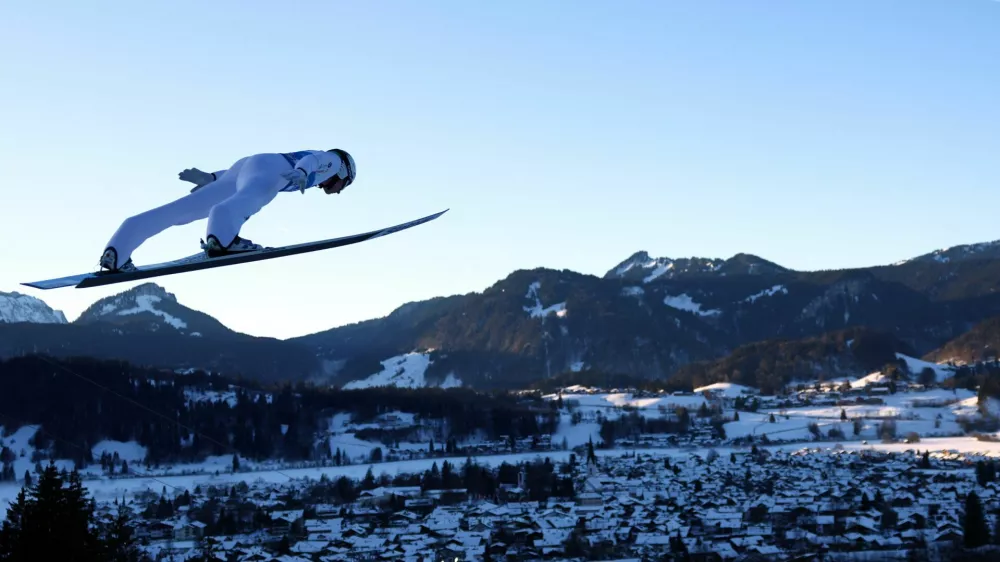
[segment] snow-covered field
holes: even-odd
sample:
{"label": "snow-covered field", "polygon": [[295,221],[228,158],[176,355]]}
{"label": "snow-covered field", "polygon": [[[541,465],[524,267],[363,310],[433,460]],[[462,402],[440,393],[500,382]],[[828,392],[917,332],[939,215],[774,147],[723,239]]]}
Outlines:
{"label": "snow-covered field", "polygon": [[[334,416],[328,420],[327,432],[323,437],[327,442],[331,450],[339,450],[353,460],[366,459],[370,456],[373,450],[380,447],[385,451],[388,447],[383,443],[363,440],[355,436],[357,432],[366,429],[378,429],[405,428],[412,427],[416,422],[414,414],[398,412],[383,413],[376,422],[368,423],[353,423],[351,414],[343,413]],[[396,450],[427,450],[429,437],[422,442],[412,442],[400,441]]]}
{"label": "snow-covered field", "polygon": [[[552,437],[552,444],[560,447],[564,440],[569,448],[584,445],[591,439],[596,446],[604,442],[599,435],[601,418],[615,419],[629,409],[633,409],[640,415],[647,418],[659,418],[679,407],[687,408],[692,414],[704,404],[709,404],[702,394],[676,395],[664,395],[652,397],[637,397],[630,393],[615,392],[609,393],[586,393],[587,389],[583,387],[570,387],[565,390],[578,393],[565,393],[561,395],[564,406],[559,425]],[[578,413],[581,419],[576,424],[572,423],[573,412]],[[542,397],[548,400],[555,400],[559,395],[552,394]]]}
{"label": "snow-covered field", "polygon": [[126,442],[106,440],[98,443],[93,447],[92,452],[95,459],[99,459],[105,451],[111,456],[118,455],[120,459],[130,462],[142,462],[148,452],[146,448],[133,441]]}
{"label": "snow-covered field", "polygon": [[[165,487],[178,492],[184,489],[192,490],[196,486],[229,485],[241,482],[286,483],[293,479],[318,479],[323,475],[333,479],[343,476],[361,480],[371,466],[376,477],[382,474],[392,475],[427,471],[435,463],[440,467],[445,460],[460,468],[466,461],[466,456],[457,456],[372,464],[360,464],[318,468],[271,470],[232,473],[225,472],[184,476],[170,476],[154,478],[136,477],[85,481],[86,489],[99,501],[108,501],[148,490],[158,493]],[[896,443],[874,443],[864,444],[860,441],[845,441],[818,444],[798,443],[764,446],[757,446],[771,450],[794,451],[804,449],[876,450],[897,452],[930,450],[932,454],[947,455],[955,453],[1000,458],[1000,442],[982,442],[970,437],[928,438],[916,444]],[[741,447],[628,449],[594,450],[598,456],[645,455],[660,457],[682,458],[691,455],[706,456],[711,449],[723,456],[731,452],[748,450],[747,445]],[[523,453],[474,457],[474,463],[484,466],[496,467],[505,462],[513,464],[547,458],[555,462],[567,462],[572,451],[553,451],[541,453]],[[0,509],[6,509],[7,504],[16,498],[20,485],[0,483]]]}
{"label": "snow-covered field", "polygon": [[[723,425],[726,439],[767,436],[769,441],[814,441],[816,436],[810,426],[815,425],[823,439],[838,438],[847,441],[881,441],[880,429],[885,421],[891,419],[895,425],[895,435],[899,440],[915,433],[920,439],[966,435],[960,421],[981,418],[983,412],[1000,418],[1000,401],[992,399],[980,406],[976,392],[963,389],[949,390],[941,388],[895,392],[867,392],[866,386],[886,383],[882,374],[877,372],[857,379],[844,379],[853,389],[861,391],[857,396],[814,393],[811,400],[819,402],[838,400],[841,405],[809,405],[792,394],[789,398],[794,406],[783,408],[773,406],[784,401],[772,396],[760,396],[757,389],[733,383],[717,383],[698,388],[692,393],[680,395],[646,393],[641,396],[616,390],[604,391],[579,387],[568,387],[560,394],[545,395],[546,400],[562,399],[566,409],[553,442],[557,444],[564,440],[571,447],[593,440],[595,444],[600,443],[600,418],[615,419],[631,408],[646,418],[667,417],[680,405],[693,414],[703,405],[720,410],[723,417],[732,420]],[[914,376],[927,368],[933,370],[939,383],[952,376],[952,368],[897,354]],[[757,398],[762,405],[754,412],[734,410],[735,399]],[[776,286],[761,296],[769,296],[782,290]],[[837,385],[826,382],[825,391],[836,390]],[[571,423],[572,412],[578,412],[575,424]],[[872,398],[876,398],[882,403],[870,403]]]}
{"label": "snow-covered field", "polygon": [[953,375],[954,371],[950,366],[932,363],[911,357],[900,353],[896,353],[896,357],[905,361],[910,372],[918,375],[924,368],[929,368],[935,372],[938,384],[942,382]]}
{"label": "snow-covered field", "polygon": [[716,383],[694,389],[694,394],[699,394],[708,391],[727,398],[736,398],[740,396],[746,396],[757,393],[756,389],[746,386],[734,383]]}
{"label": "snow-covered field", "polygon": [[[26,472],[34,473],[36,465],[39,461],[43,466],[48,464],[48,460],[34,461],[32,458],[36,450],[31,441],[39,429],[37,425],[28,425],[20,428],[8,436],[6,429],[0,426],[0,435],[6,435],[0,438],[0,447],[9,448],[16,458],[13,463],[16,477],[21,480]],[[132,463],[140,463],[146,457],[146,448],[135,442],[124,442],[109,440],[104,440],[95,444],[91,450],[95,463],[80,471],[82,476],[101,476],[102,468],[99,461],[103,453],[107,452],[112,458],[117,452],[119,459]],[[60,459],[53,462],[57,467],[69,470],[74,469],[74,463],[70,460]],[[199,463],[199,468],[204,463]]]}
{"label": "snow-covered field", "polygon": [[[727,439],[765,435],[774,443],[765,445],[755,438],[756,446],[791,451],[808,448],[874,449],[888,451],[923,450],[985,455],[1000,458],[1000,442],[986,442],[964,435],[959,419],[981,417],[983,410],[994,416],[1000,415],[1000,401],[992,400],[981,406],[974,391],[940,389],[878,394],[882,404],[849,403],[844,405],[815,405],[783,408],[762,406],[756,412],[734,410],[735,399],[752,396],[767,401],[752,388],[730,383],[715,383],[684,394],[652,393],[640,394],[613,389],[605,392],[578,386],[564,389],[562,393],[543,396],[547,400],[563,400],[560,422],[551,440],[553,451],[475,456],[475,462],[491,466],[547,457],[556,462],[568,459],[572,451],[560,449],[564,442],[570,450],[591,441],[600,446],[600,420],[616,418],[632,411],[648,419],[670,416],[681,406],[694,416],[702,406],[720,409],[725,419],[740,418],[723,424]],[[147,469],[142,463],[146,450],[134,442],[101,441],[92,450],[96,462],[104,452],[128,461],[143,476],[105,475],[98,461],[83,471],[87,488],[100,500],[147,490],[160,491],[165,486],[191,489],[197,485],[228,484],[240,481],[282,483],[293,479],[346,476],[361,479],[370,466],[377,475],[421,472],[446,459],[460,467],[467,455],[368,464],[367,460],[376,446],[388,453],[389,445],[357,437],[367,429],[412,430],[410,440],[391,444],[401,454],[395,458],[408,458],[407,451],[426,451],[430,437],[414,414],[402,412],[386,412],[361,424],[349,414],[336,414],[327,420],[327,429],[317,438],[350,457],[352,465],[297,468],[273,462],[256,463],[241,458],[241,472],[232,473],[232,455],[219,455],[197,463],[166,465]],[[423,374],[430,362],[427,353],[411,353],[385,361],[381,372],[365,379],[367,385],[398,384],[408,386],[426,386]],[[8,435],[0,427],[0,442],[16,456],[14,467],[18,478],[35,469],[30,442],[37,428],[28,425]],[[708,454],[708,440],[694,446],[647,449],[597,449],[597,455],[643,454],[676,457]],[[883,443],[877,429],[887,418],[895,421],[897,439],[912,432],[919,435],[919,443]],[[0,483],[0,509],[16,496],[21,483]],[[192,400],[234,400],[232,392],[190,394]],[[714,446],[717,453],[749,449],[749,445]],[[816,424],[825,440],[815,441],[809,424]],[[932,366],[940,377],[951,376],[947,367]],[[928,365],[909,357],[916,372]],[[831,440],[828,432],[836,427],[844,436]],[[58,466],[72,469],[71,461],[58,461]],[[861,432],[855,433],[855,419],[861,423]],[[822,391],[814,399],[824,399]]]}
{"label": "snow-covered field", "polygon": [[[702,394],[678,395],[667,395],[637,398],[632,393],[620,393],[600,394],[561,394],[564,404],[573,404],[574,408],[586,414],[595,414],[599,412],[605,417],[616,417],[617,413],[611,410],[624,407],[636,408],[641,415],[655,417],[660,416],[664,409],[671,409],[675,407],[682,406],[690,410],[696,410],[703,404],[707,404],[707,400]],[[543,397],[547,399],[555,399],[558,395],[553,394]]]}
{"label": "snow-covered field", "polygon": [[[765,433],[773,441],[800,441],[779,446],[797,448],[817,445],[826,447],[838,442],[848,448],[865,446],[863,440],[878,448],[932,448],[936,446],[1000,453],[1000,443],[984,443],[969,437],[938,439],[933,438],[962,434],[957,417],[978,415],[977,397],[970,391],[933,389],[925,392],[899,393],[882,397],[884,405],[857,404],[843,407],[849,421],[840,421],[841,406],[821,406],[763,409],[756,412],[739,411],[739,420],[726,423],[724,427],[728,439],[751,435],[758,437]],[[568,388],[561,396],[564,406],[552,443],[557,450],[564,442],[570,449],[585,445],[589,440],[601,445],[599,418],[614,419],[632,408],[642,417],[655,418],[667,415],[676,407],[683,406],[693,414],[703,405],[712,405],[702,392],[708,391],[732,399],[754,390],[740,385],[721,383],[701,388],[694,394],[639,397],[627,392],[598,392],[582,387]],[[417,421],[411,413],[389,412],[370,422],[354,423],[349,414],[339,414],[329,418],[326,433],[322,436],[333,450],[339,449],[356,463],[346,467],[280,469],[282,474],[364,474],[367,467],[366,459],[377,446],[388,452],[387,444],[357,438],[357,432],[367,429],[411,428]],[[276,478],[278,463],[256,463],[241,458],[242,467],[253,471],[234,477],[225,475],[231,468],[232,456],[222,455],[197,463],[165,465],[151,470],[136,463],[136,469],[167,482],[174,479],[210,482],[228,478]],[[876,428],[886,417],[896,417],[898,438],[915,431],[922,440],[916,445],[881,443]],[[134,443],[106,442],[94,446],[95,460],[104,449],[130,461],[142,458],[144,451]],[[35,466],[30,460],[32,449],[26,444],[35,430],[23,428],[3,442],[26,448],[26,457],[18,460],[15,466],[19,476]],[[415,460],[374,464],[378,472],[408,470],[413,466],[429,466],[433,460]],[[843,440],[811,443],[810,423],[816,423],[825,437],[834,426],[844,433]],[[428,449],[428,436],[418,434],[413,441],[394,444],[397,450],[423,451]],[[678,449],[654,449],[661,454],[690,454],[691,448]],[[503,455],[476,458],[501,459],[521,459],[527,454]],[[93,477],[102,475],[99,463],[83,472]],[[862,432],[855,436],[852,419],[862,418]],[[546,456],[563,458],[570,452],[554,450]],[[735,411],[726,408],[722,413],[730,418]],[[108,486],[100,481],[91,481],[87,485]],[[559,396],[553,393],[544,397],[553,401]],[[991,404],[992,411],[1000,412],[998,404]],[[122,486],[120,476],[113,485]],[[600,454],[616,454],[613,449]],[[222,393],[216,399],[229,398]],[[768,421],[772,413],[776,422]],[[134,478],[140,482],[153,480]]]}
{"label": "snow-covered field", "polygon": [[571,420],[571,416],[567,414],[561,414],[560,423],[552,439],[553,444],[558,446],[565,440],[567,447],[571,449],[575,447],[585,445],[592,440],[595,445],[599,445],[602,441],[599,434],[600,426],[597,422],[582,421],[574,425]]}
{"label": "snow-covered field", "polygon": [[[425,374],[431,362],[429,353],[412,352],[399,356],[393,357],[381,362],[382,368],[379,372],[362,379],[349,382],[342,387],[346,390],[390,386],[406,388],[422,388],[430,386],[426,379]],[[459,387],[463,384],[453,374],[449,374],[440,384],[434,386],[445,388]]]}
{"label": "snow-covered field", "polygon": [[[961,389],[954,391],[934,389],[925,392],[899,393],[880,397],[886,404],[876,405],[861,404],[842,406],[812,406],[782,409],[763,409],[755,413],[739,412],[740,420],[725,424],[726,435],[730,438],[750,435],[759,436],[766,433],[770,437],[782,439],[810,439],[809,424],[816,423],[825,436],[832,428],[839,428],[847,438],[864,439],[878,439],[877,426],[887,418],[895,418],[897,436],[902,437],[913,431],[921,436],[948,436],[964,433],[958,422],[959,417],[975,416],[978,411],[978,399],[972,391]],[[853,430],[853,418],[862,418],[863,430],[855,437]],[[841,410],[846,414],[848,421],[841,421]],[[768,422],[771,414],[775,416],[775,423]]]}

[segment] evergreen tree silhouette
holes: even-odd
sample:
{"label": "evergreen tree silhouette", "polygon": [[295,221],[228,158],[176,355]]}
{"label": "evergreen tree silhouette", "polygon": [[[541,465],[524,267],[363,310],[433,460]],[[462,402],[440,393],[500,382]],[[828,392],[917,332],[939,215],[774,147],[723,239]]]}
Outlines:
{"label": "evergreen tree silhouette", "polygon": [[135,531],[130,522],[134,514],[133,510],[124,503],[120,503],[115,500],[116,512],[106,515],[102,523],[102,538],[104,542],[105,560],[116,562],[140,562],[143,553],[139,550],[139,541],[135,535]]}
{"label": "evergreen tree silhouette", "polygon": [[965,511],[963,524],[964,538],[964,545],[968,548],[975,548],[988,543],[990,539],[990,533],[986,521],[982,505],[978,496],[973,490],[968,495],[965,502]]}
{"label": "evergreen tree silhouette", "polygon": [[8,508],[7,517],[0,529],[0,561],[57,560],[76,562],[107,560],[94,515],[94,501],[87,498],[78,473],[60,472],[51,461],[32,486],[22,488],[16,499]]}

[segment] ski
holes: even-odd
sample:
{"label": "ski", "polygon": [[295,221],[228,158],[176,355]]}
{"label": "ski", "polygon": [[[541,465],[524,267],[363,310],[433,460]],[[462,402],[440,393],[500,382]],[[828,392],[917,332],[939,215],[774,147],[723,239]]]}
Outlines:
{"label": "ski", "polygon": [[449,209],[405,223],[364,233],[330,239],[277,247],[269,247],[259,250],[212,257],[203,252],[171,261],[137,267],[135,271],[121,272],[100,271],[38,281],[21,283],[23,285],[44,290],[74,286],[78,288],[95,287],[180,273],[259,261],[345,246],[370,240],[411,228],[438,218]]}

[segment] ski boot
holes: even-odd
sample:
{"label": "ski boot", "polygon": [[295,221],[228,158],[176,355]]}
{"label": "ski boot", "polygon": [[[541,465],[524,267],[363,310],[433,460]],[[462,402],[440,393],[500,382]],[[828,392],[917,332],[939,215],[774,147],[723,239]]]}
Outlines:
{"label": "ski boot", "polygon": [[117,252],[114,248],[110,247],[105,250],[105,251],[100,260],[100,266],[109,273],[126,272],[135,271],[136,268],[130,257],[125,263],[120,266],[116,267],[117,259]]}
{"label": "ski boot", "polygon": [[214,235],[209,235],[206,242],[201,240],[201,247],[209,257],[217,257],[234,253],[242,253],[256,251],[264,249],[261,245],[255,244],[250,240],[236,236],[232,243],[228,246],[223,246]]}

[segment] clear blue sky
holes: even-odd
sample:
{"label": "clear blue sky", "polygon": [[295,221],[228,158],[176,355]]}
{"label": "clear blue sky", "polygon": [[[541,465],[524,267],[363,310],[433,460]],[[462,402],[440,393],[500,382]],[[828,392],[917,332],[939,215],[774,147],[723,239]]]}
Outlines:
{"label": "clear blue sky", "polygon": [[[366,231],[450,208],[437,222],[354,247],[155,280],[189,306],[213,315],[235,330],[283,338],[386,314],[404,302],[483,289],[516,269],[546,266],[600,275],[638,249],[669,257],[721,257],[747,251],[801,270],[885,264],[941,247],[1000,238],[997,216],[1000,143],[1000,3],[989,0],[664,1],[636,2],[532,1],[456,2],[17,2],[0,6],[0,185],[0,289],[38,296],[73,319],[93,301],[135,285],[40,292],[18,283],[93,270],[106,241],[124,218],[188,193],[176,174],[188,166],[215,171],[250,153],[343,147],[356,156],[359,181],[341,196],[284,194],[245,225],[243,236],[273,246]],[[167,230],[133,255],[140,264],[196,253],[205,222]]]}

